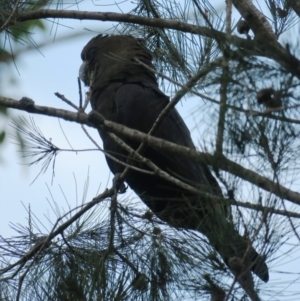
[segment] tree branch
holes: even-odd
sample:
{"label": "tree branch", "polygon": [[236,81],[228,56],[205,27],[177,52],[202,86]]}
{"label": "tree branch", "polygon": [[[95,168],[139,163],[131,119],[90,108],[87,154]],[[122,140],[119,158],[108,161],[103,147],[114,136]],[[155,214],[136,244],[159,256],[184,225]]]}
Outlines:
{"label": "tree branch", "polygon": [[232,0],[233,4],[242,16],[247,22],[255,35],[255,39],[261,43],[265,44],[273,45],[279,44],[271,26],[264,15],[260,12],[250,0]]}
{"label": "tree branch", "polygon": [[135,141],[143,142],[160,151],[164,151],[186,157],[193,158],[194,160],[203,162],[230,173],[263,189],[283,199],[285,199],[293,203],[300,205],[300,193],[293,191],[258,174],[251,170],[247,169],[223,156],[216,158],[215,156],[208,153],[199,152],[195,150],[172,143],[162,139],[151,136],[133,129],[128,128],[122,125],[106,120],[98,113],[97,113],[99,125],[97,127],[91,123],[87,114],[83,113],[75,113],[60,109],[33,105],[27,108],[23,106],[21,102],[8,98],[0,97],[0,105],[25,111],[32,113],[61,118],[65,120],[75,122],[97,128],[102,125],[107,130],[118,135],[126,136]]}
{"label": "tree branch", "polygon": [[[94,12],[65,10],[58,10],[45,9],[41,10],[20,13],[12,20],[7,25],[13,25],[18,22],[22,22],[30,20],[50,18],[78,19],[81,20],[92,20],[111,21],[137,24],[159,28],[166,28],[194,34],[198,34],[202,36],[211,38],[230,43],[240,49],[244,49],[251,52],[254,55],[264,56],[273,59],[297,77],[300,78],[300,61],[293,56],[276,41],[271,47],[266,47],[265,43],[259,43],[234,36],[233,35],[229,36],[223,32],[202,26],[194,25],[178,21],[162,19],[163,18],[149,18],[137,16],[132,14],[128,14],[107,12]],[[236,0],[234,4],[238,5],[239,0]]]}

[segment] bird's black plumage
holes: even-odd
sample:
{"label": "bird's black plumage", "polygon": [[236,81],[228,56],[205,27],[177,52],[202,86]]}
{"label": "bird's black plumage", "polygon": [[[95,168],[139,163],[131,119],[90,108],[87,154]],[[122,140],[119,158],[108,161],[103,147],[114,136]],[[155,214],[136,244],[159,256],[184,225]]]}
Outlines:
{"label": "bird's black plumage", "polygon": [[[90,97],[92,108],[100,113],[107,119],[137,130],[148,133],[160,113],[168,104],[169,98],[159,90],[155,74],[135,62],[135,57],[153,69],[151,53],[146,49],[143,41],[130,36],[105,36],[99,35],[91,40],[84,48],[81,55],[84,63],[80,70],[81,78],[90,88]],[[240,236],[233,226],[226,218],[224,205],[210,201],[194,193],[189,192],[159,177],[131,170],[126,179],[127,183],[156,215],[173,227],[197,230],[205,234],[227,264],[232,256],[242,258],[248,246],[248,240]],[[199,188],[203,191],[212,195],[222,196],[221,190],[217,182],[206,165],[181,156],[156,151],[149,146],[142,155],[149,159],[164,171],[184,182]],[[176,109],[172,109],[168,116],[164,119],[155,136],[186,147],[195,148],[188,129]],[[148,167],[134,159],[128,159],[128,153],[113,140],[104,129],[99,129],[105,150],[120,160],[148,170]],[[250,246],[249,261],[255,261],[251,269],[264,281],[268,281],[268,269],[263,259]],[[125,167],[106,156],[110,170],[115,174],[123,171]],[[139,144],[127,138],[121,138],[134,149],[138,148]]]}

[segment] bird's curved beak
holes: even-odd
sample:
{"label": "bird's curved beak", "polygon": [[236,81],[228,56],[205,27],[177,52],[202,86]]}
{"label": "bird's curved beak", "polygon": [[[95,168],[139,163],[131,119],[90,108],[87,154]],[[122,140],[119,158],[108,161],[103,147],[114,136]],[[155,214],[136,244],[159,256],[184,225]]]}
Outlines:
{"label": "bird's curved beak", "polygon": [[87,72],[87,64],[84,60],[80,67],[79,72],[79,78],[83,81],[86,86],[90,85],[89,84],[89,80]]}

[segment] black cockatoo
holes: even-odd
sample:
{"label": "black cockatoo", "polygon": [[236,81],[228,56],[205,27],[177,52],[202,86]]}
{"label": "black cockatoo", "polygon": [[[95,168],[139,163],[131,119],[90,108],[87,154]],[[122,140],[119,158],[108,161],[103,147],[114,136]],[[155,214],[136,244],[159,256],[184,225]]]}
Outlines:
{"label": "black cockatoo", "polygon": [[[80,77],[85,84],[90,87],[89,95],[92,108],[109,120],[143,132],[148,133],[156,119],[169,102],[169,98],[159,89],[155,74],[136,62],[135,57],[153,69],[151,52],[146,48],[144,40],[135,38],[131,36],[118,35],[114,36],[99,35],[88,42],[81,54],[83,63],[80,69]],[[254,249],[245,237],[240,236],[226,217],[224,206],[201,197],[155,175],[151,175],[132,170],[127,174],[126,181],[146,205],[151,209],[153,213],[173,227],[197,230],[204,234],[229,266],[231,258],[243,258],[245,251],[249,247],[248,253],[250,268],[263,281],[268,282],[268,269],[263,259]],[[212,195],[222,196],[221,190],[217,182],[206,165],[187,158],[168,153],[160,152],[148,146],[143,155],[154,163],[161,169],[182,181],[199,188],[203,191]],[[183,120],[176,109],[172,109],[161,125],[155,136],[180,145],[195,149],[188,129]],[[100,128],[99,132],[102,139],[105,151],[122,161],[144,169],[149,169],[140,162],[128,158],[128,153],[111,138],[106,131]],[[106,156],[108,165],[113,174],[121,173],[125,167]],[[138,148],[139,144],[127,138],[121,137],[124,141],[134,149]]]}

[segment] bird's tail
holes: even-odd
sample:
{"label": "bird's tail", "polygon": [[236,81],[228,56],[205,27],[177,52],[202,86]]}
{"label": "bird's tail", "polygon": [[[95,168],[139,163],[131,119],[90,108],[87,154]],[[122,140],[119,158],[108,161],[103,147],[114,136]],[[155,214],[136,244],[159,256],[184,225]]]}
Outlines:
{"label": "bird's tail", "polygon": [[238,283],[242,286],[246,293],[250,296],[251,300],[260,301],[260,299],[256,291],[251,273],[251,271],[259,277],[262,281],[267,282],[269,279],[268,268],[263,257],[259,255],[253,247],[248,239],[239,235],[238,231],[234,229],[233,225],[226,220],[225,224],[223,219],[222,226],[217,234],[215,231],[213,235],[211,231],[206,232],[206,235],[212,244],[221,256],[229,268],[237,277]]}
{"label": "bird's tail", "polygon": [[[260,278],[263,282],[268,282],[269,278],[268,268],[265,261],[263,257],[257,253],[257,252],[253,247],[250,241],[246,238],[241,236],[235,229],[231,229],[226,235],[230,234],[230,238],[228,241],[230,245],[227,244],[227,247],[221,246],[220,250],[220,254],[224,259],[227,265],[228,265],[230,258],[234,256],[243,260],[243,269],[250,271],[250,270]],[[224,248],[224,251],[221,249]]]}
{"label": "bird's tail", "polygon": [[258,276],[262,281],[267,282],[268,282],[269,278],[268,268],[266,263],[263,257],[258,254],[255,249],[251,246],[250,247],[250,256],[249,256],[251,263],[251,268],[252,272]]}
{"label": "bird's tail", "polygon": [[231,223],[224,219],[225,218],[221,218],[217,221],[218,225],[214,224],[213,227],[210,222],[209,228],[201,229],[201,232],[207,236],[211,244],[217,251],[221,256],[229,268],[235,273],[230,264],[230,260],[233,258],[238,258],[243,266],[243,270],[250,270],[260,278],[263,282],[268,282],[269,278],[268,268],[266,263],[263,257],[257,253],[257,252],[253,247],[250,241],[246,238],[241,236]]}

